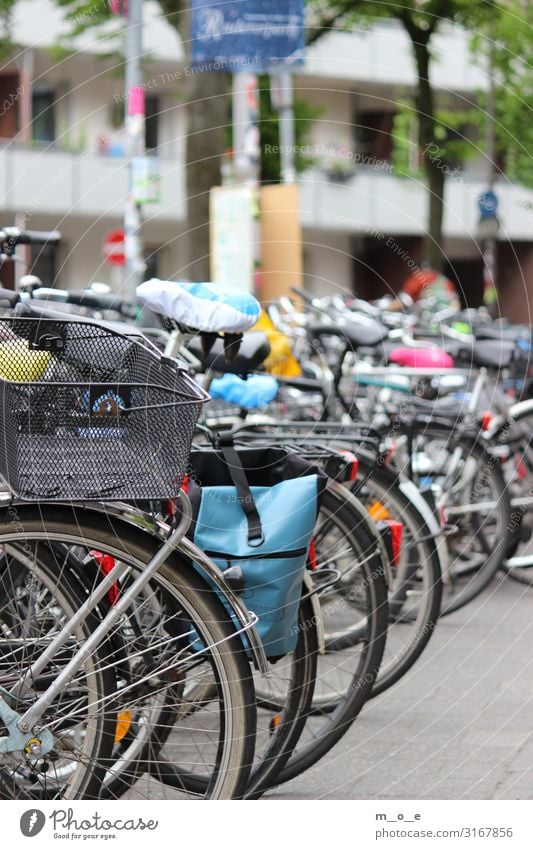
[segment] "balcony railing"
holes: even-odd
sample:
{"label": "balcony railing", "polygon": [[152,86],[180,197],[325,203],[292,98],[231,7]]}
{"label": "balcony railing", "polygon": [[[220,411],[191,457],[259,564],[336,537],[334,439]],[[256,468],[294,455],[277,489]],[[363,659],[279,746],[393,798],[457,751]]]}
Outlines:
{"label": "balcony railing", "polygon": [[[127,190],[127,169],[125,158],[98,154],[88,150],[77,153],[60,151],[49,147],[42,149],[28,149],[7,145],[0,149],[0,204],[4,210],[30,214],[41,213],[57,213],[77,215],[102,215],[119,218],[123,216],[124,200]],[[149,214],[172,220],[181,220],[185,218],[185,171],[182,161],[176,160],[159,160],[160,180],[160,202],[149,206]]]}

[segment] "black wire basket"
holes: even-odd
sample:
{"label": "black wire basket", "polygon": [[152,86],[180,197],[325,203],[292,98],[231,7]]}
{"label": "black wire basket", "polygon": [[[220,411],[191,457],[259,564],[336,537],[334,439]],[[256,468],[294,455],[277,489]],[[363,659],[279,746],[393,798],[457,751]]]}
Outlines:
{"label": "black wire basket", "polygon": [[207,396],[175,360],[164,357],[138,331],[97,324],[92,321],[10,317],[0,319],[0,407],[2,430],[0,446],[0,474],[14,494],[24,500],[80,501],[89,500],[144,500],[177,497],[186,468],[196,423]]}

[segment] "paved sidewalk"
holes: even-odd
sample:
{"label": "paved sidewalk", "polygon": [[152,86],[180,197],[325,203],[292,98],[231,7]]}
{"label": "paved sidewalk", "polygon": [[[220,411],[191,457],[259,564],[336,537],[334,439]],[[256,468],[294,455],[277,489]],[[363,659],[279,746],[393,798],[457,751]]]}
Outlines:
{"label": "paved sidewalk", "polygon": [[483,595],[467,607],[441,620],[429,645],[412,671],[390,690],[368,703],[347,735],[326,758],[302,776],[268,794],[265,798],[300,799],[457,799],[533,799],[533,590],[503,577],[497,579]]}

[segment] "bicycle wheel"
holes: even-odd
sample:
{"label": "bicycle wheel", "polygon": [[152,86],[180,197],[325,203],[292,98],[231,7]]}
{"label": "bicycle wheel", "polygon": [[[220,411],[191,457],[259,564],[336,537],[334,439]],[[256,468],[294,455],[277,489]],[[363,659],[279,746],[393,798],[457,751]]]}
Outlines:
{"label": "bicycle wheel", "polygon": [[[258,711],[255,756],[246,794],[246,799],[256,799],[262,794],[264,786],[272,783],[289,758],[305,724],[312,700],[317,662],[317,647],[316,624],[313,618],[313,610],[308,599],[304,598],[299,608],[298,633],[298,642],[295,650],[275,663],[269,671],[268,678],[256,674],[256,690]],[[164,750],[157,762],[158,778],[168,786],[177,787],[185,780],[179,765],[164,759]],[[195,788],[200,786],[198,779]]]}
{"label": "bicycle wheel", "polygon": [[442,493],[440,503],[452,528],[447,537],[449,564],[443,579],[442,617],[466,605],[487,587],[502,564],[509,546],[511,533],[510,526],[511,504],[497,451],[491,454],[478,438],[453,432],[445,424],[413,422],[408,430],[398,434],[398,446],[395,456],[395,464],[401,469],[411,468],[413,480],[419,484],[433,483],[439,485]]}
{"label": "bicycle wheel", "polygon": [[[348,602],[338,590],[340,579],[320,596],[325,636],[325,653],[319,654],[317,676],[312,706],[303,731],[287,764],[277,777],[276,784],[292,779],[316,763],[344,735],[356,718],[372,690],[384,652],[388,619],[387,588],[381,554],[376,538],[369,528],[365,510],[348,490],[338,484],[330,484],[324,495],[314,536],[317,556],[317,567],[313,574],[319,586],[323,575],[330,574],[333,567],[340,576],[350,573],[352,598]],[[354,622],[358,635],[347,648],[340,650],[333,645],[339,630],[354,629]]]}
{"label": "bicycle wheel", "polygon": [[[185,779],[172,797],[235,798],[243,795],[253,757],[255,729],[255,700],[249,664],[227,612],[206,584],[180,557],[169,558],[150,583],[145,599],[137,599],[108,635],[102,656],[95,654],[94,663],[106,670],[112,670],[115,684],[112,692],[102,692],[97,701],[98,712],[106,726],[105,745],[98,743],[78,766],[90,788],[104,785],[104,795],[122,794],[128,787],[130,798],[165,798],[169,791],[152,776],[164,744],[166,757],[180,764],[184,777],[200,777],[201,790],[192,790]],[[46,573],[51,587],[60,586],[64,576],[72,584],[73,567],[72,551],[83,564],[97,552],[127,566],[126,575],[136,576],[156,552],[159,541],[126,523],[90,511],[59,508],[43,513],[32,507],[17,507],[14,514],[0,513],[0,543],[5,559],[14,557],[28,575]],[[191,694],[208,684],[213,694],[209,701],[198,697],[190,712]],[[85,598],[99,577],[79,582],[78,600]],[[16,669],[10,653],[1,668],[10,681]],[[65,711],[43,723],[44,727],[71,721]],[[86,786],[78,782],[71,797],[87,798]],[[145,732],[142,747],[133,732],[141,723]],[[3,593],[3,603],[7,604],[13,595],[8,584]],[[30,563],[23,559],[27,546],[34,554]],[[145,629],[140,636],[133,623],[142,622]],[[68,767],[62,781],[73,783]],[[94,616],[101,618],[105,614],[101,604]],[[41,651],[41,643],[33,643],[35,653]],[[87,623],[87,637],[95,623]],[[162,725],[164,718],[173,719],[167,726]],[[187,710],[182,710],[186,693]],[[66,662],[62,655],[56,663]],[[37,681],[34,696],[39,695]]]}
{"label": "bicycle wheel", "polygon": [[[39,759],[19,751],[0,755],[0,785],[4,799],[55,799],[98,798],[105,771],[105,765],[111,753],[116,717],[102,707],[115,696],[115,679],[106,662],[107,646],[101,645],[87,660],[65,690],[56,696],[43,718],[42,727],[54,733],[54,747]],[[0,687],[4,698],[12,709],[22,712],[31,700],[42,694],[76,651],[81,648],[95,626],[96,618],[91,616],[71,635],[68,644],[62,648],[33,683],[29,692],[19,695],[15,689],[26,671],[65,623],[69,621],[84,601],[84,597],[69,574],[59,568],[42,542],[16,540],[9,542],[2,540],[0,584]],[[34,735],[38,740],[41,731]],[[15,688],[14,695],[8,695]]]}
{"label": "bicycle wheel", "polygon": [[503,471],[511,497],[511,516],[510,527],[512,532],[511,543],[501,567],[512,579],[528,586],[533,586],[533,452],[532,437],[533,415],[533,402],[527,401],[518,404],[511,410],[508,418],[491,438],[491,444],[501,447],[504,456]]}
{"label": "bicycle wheel", "polygon": [[441,563],[435,535],[440,530],[436,522],[430,528],[418,505],[421,497],[410,481],[402,481],[393,470],[377,464],[375,457],[358,449],[359,473],[351,491],[362,501],[374,522],[393,520],[402,524],[401,546],[396,564],[392,565],[392,584],[389,588],[389,624],[385,652],[372,693],[372,697],[381,693],[402,677],[421,655],[433,633],[439,617],[442,594]]}

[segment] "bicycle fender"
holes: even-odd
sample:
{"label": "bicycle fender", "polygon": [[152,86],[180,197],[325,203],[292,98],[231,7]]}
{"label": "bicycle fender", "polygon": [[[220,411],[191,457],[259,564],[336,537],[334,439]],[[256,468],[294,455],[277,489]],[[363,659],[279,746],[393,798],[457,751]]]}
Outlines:
{"label": "bicycle fender", "polygon": [[310,600],[313,612],[313,623],[315,623],[318,648],[318,652],[321,656],[325,654],[325,636],[322,613],[321,607],[318,595],[315,591],[312,575],[306,570],[304,573],[304,577],[303,581],[305,593],[309,595]]}

